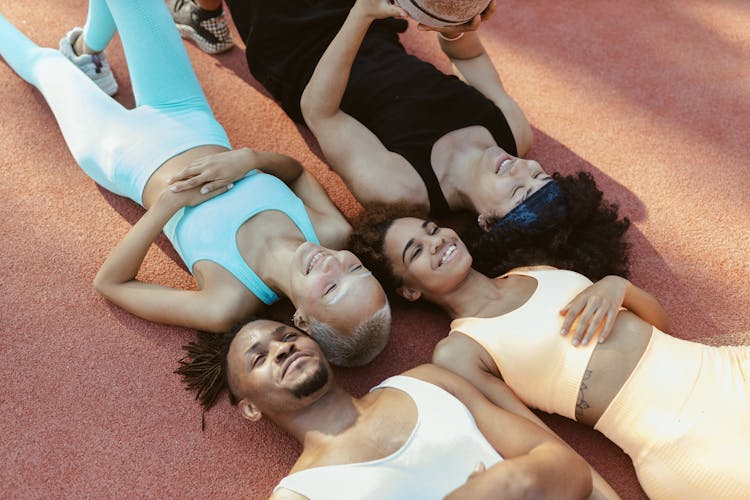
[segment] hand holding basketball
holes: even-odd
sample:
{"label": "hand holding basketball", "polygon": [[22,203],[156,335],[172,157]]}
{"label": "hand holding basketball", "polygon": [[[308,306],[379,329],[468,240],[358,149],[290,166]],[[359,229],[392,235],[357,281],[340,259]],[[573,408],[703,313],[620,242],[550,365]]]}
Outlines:
{"label": "hand holding basketball", "polygon": [[382,19],[394,17],[400,18],[407,17],[407,12],[396,4],[395,5],[394,0],[358,0],[353,8],[358,10],[360,15],[374,19]]}
{"label": "hand holding basketball", "polygon": [[480,23],[490,17],[495,9],[495,0],[396,0],[399,5],[415,20],[424,26],[434,28],[451,27],[455,30],[450,33],[456,33],[465,31],[476,30]]}

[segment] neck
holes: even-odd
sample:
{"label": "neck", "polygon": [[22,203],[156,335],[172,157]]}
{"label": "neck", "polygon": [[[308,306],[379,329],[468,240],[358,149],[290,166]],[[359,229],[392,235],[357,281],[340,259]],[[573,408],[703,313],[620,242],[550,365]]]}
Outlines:
{"label": "neck", "polygon": [[296,412],[285,412],[272,418],[279,426],[301,443],[307,452],[325,444],[329,440],[335,438],[355,424],[361,413],[360,402],[335,384],[326,394],[309,406]]}
{"label": "neck", "polygon": [[472,196],[475,189],[475,183],[473,175],[476,163],[480,161],[485,149],[496,144],[490,135],[472,131],[476,127],[469,127],[446,135],[433,147],[432,160],[442,190],[452,210],[467,210],[477,213]]}
{"label": "neck", "polygon": [[291,289],[291,266],[296,250],[301,244],[305,242],[304,238],[300,236],[271,238],[267,238],[263,244],[263,251],[260,263],[255,267],[255,271],[268,286],[275,291],[289,298]]}
{"label": "neck", "polygon": [[498,300],[503,297],[503,289],[504,283],[500,280],[491,279],[477,271],[472,269],[465,279],[449,292],[435,297],[425,294],[425,298],[443,308],[452,319],[475,316],[490,303]]}

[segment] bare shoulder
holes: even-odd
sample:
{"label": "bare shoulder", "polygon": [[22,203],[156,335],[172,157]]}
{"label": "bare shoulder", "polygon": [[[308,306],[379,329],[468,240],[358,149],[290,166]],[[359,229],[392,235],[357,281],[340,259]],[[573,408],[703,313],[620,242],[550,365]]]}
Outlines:
{"label": "bare shoulder", "polygon": [[290,490],[283,488],[281,488],[272,493],[269,500],[305,500],[308,498],[304,496]]}
{"label": "bare shoulder", "polygon": [[424,364],[403,373],[403,375],[408,376],[430,383],[447,391],[455,396],[457,392],[461,392],[464,387],[468,382],[460,376],[453,372],[435,364]]}
{"label": "bare shoulder", "polygon": [[516,272],[530,271],[539,270],[558,270],[555,267],[547,265],[536,265],[532,266],[528,266],[518,267],[513,269],[504,275],[503,276]]}

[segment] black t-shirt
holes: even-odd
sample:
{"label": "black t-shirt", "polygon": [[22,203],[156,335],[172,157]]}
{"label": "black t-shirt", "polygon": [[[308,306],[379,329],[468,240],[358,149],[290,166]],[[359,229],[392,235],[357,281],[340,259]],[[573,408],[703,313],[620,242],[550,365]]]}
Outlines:
{"label": "black t-shirt", "polygon": [[[430,64],[407,53],[397,35],[407,28],[405,20],[388,19],[374,22],[364,40],[353,65],[341,108],[371,130],[389,150],[403,156],[418,172],[427,189],[433,216],[449,210],[430,161],[433,144],[446,133],[473,125],[481,125],[488,129],[499,146],[515,156],[517,151],[512,132],[501,110],[481,93],[452,75],[446,75]],[[232,17],[246,45],[246,56],[251,73],[281,104],[286,113],[294,120],[301,123],[300,98],[320,58],[340,28],[353,4],[353,0],[227,0]]]}

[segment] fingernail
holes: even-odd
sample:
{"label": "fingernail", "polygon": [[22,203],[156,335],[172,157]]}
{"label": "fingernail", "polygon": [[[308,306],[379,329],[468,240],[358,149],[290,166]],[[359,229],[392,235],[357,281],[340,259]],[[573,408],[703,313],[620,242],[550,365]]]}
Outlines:
{"label": "fingernail", "polygon": [[579,341],[578,339],[574,339],[572,342],[573,346],[578,346],[580,342]]}
{"label": "fingernail", "polygon": [[600,342],[600,344],[604,342],[606,340],[602,337],[599,337],[598,342],[599,344]]}
{"label": "fingernail", "polygon": [[202,189],[201,187],[201,192],[202,194],[206,194],[208,193],[208,189],[207,187],[203,187]]}
{"label": "fingernail", "polygon": [[169,187],[170,191],[175,192],[177,189],[177,187],[173,185]]}
{"label": "fingernail", "polygon": [[227,188],[228,190],[232,188],[233,188],[234,184],[233,183],[229,183],[227,186]]}
{"label": "fingernail", "polygon": [[566,335],[566,331],[563,329],[564,330],[560,330],[560,332],[559,332],[561,336],[565,336]]}

